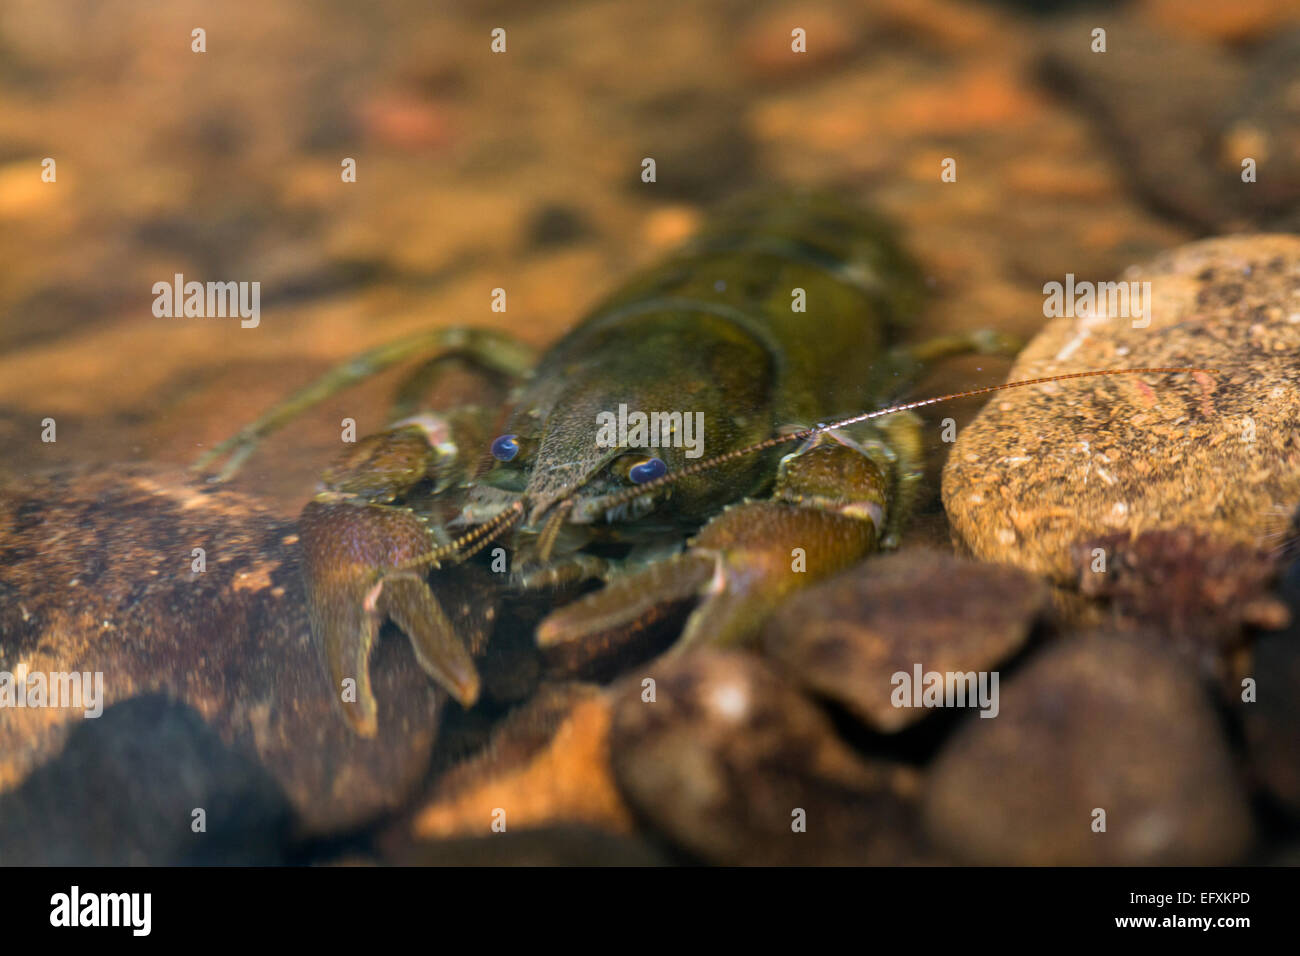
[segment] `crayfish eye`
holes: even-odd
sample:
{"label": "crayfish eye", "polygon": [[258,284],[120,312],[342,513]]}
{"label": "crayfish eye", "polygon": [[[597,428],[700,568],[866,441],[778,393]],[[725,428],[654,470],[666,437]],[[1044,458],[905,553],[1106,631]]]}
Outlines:
{"label": "crayfish eye", "polygon": [[493,457],[504,462],[512,461],[518,454],[520,450],[518,438],[515,434],[506,434],[498,437],[491,443],[490,450]]}
{"label": "crayfish eye", "polygon": [[663,460],[657,457],[650,457],[631,467],[628,471],[628,478],[635,484],[642,484],[659,478],[666,474],[667,467]]}

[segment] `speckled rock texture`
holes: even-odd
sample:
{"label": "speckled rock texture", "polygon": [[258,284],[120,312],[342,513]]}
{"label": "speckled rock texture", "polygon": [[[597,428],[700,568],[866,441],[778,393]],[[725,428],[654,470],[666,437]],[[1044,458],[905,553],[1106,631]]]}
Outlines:
{"label": "speckled rock texture", "polygon": [[1072,578],[1070,546],[1081,537],[1187,525],[1230,541],[1256,546],[1275,534],[1300,499],[1300,396],[1296,373],[1300,352],[1300,237],[1279,234],[1220,238],[1185,245],[1124,274],[1123,281],[1150,282],[1150,302],[1144,317],[1109,315],[1107,304],[1089,314],[1053,318],[1021,354],[1009,377],[1013,380],[1091,369],[1149,366],[1210,366],[1219,373],[1125,376],[1065,382],[1010,391],[995,397],[972,424],[962,431],[943,472],[943,500],[956,537],[979,558],[1022,566],[1065,583]]}

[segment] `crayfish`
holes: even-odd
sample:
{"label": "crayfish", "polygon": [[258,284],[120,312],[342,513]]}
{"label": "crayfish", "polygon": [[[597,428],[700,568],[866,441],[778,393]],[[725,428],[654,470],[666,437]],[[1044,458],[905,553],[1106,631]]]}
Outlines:
{"label": "crayfish", "polygon": [[[439,329],[375,349],[339,366],[211,451],[198,466],[229,454],[221,479],[231,475],[262,437],[328,395],[407,359],[434,354],[411,379],[426,386],[442,358],[452,353],[514,383],[503,423],[488,441],[499,412],[473,408],[409,415],[349,448],[324,475],[321,492],[302,512],[300,527],[312,631],[335,689],[354,681],[355,701],[342,709],[350,725],[365,737],[377,731],[378,709],[367,674],[370,651],[387,618],[408,635],[422,668],[464,706],[473,705],[481,690],[473,653],[461,642],[437,597],[440,571],[495,543],[512,545],[511,585],[525,589],[558,589],[598,579],[604,586],[551,611],[536,628],[542,648],[595,658],[666,605],[694,605],[673,650],[744,642],[788,595],[897,542],[922,470],[921,423],[912,410],[945,400],[1088,375],[1185,371],[1166,368],[1102,370],[1003,384],[893,405],[931,362],[965,352],[1013,354],[1017,343],[996,332],[961,333],[910,346],[901,341],[922,296],[923,279],[881,221],[824,196],[799,195],[733,207],[661,265],[622,287],[540,357],[503,332],[460,327]],[[703,445],[684,432],[693,424]]]}

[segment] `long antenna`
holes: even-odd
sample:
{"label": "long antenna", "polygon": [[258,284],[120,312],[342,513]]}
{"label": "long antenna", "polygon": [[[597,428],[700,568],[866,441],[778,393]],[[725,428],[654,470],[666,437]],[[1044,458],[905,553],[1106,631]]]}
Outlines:
{"label": "long antenna", "polygon": [[606,510],[617,507],[687,477],[707,471],[721,464],[789,442],[802,440],[817,434],[869,420],[948,401],[976,396],[1009,389],[1081,378],[1138,374],[1181,373],[1197,373],[1218,374],[1218,369],[1194,367],[1144,367],[1140,368],[1094,370],[1061,374],[982,387],[904,403],[887,408],[863,413],[829,423],[824,423],[768,439],[697,462],[632,488],[595,500],[585,510]]}
{"label": "long antenna", "polygon": [[512,502],[511,506],[488,521],[447,544],[407,560],[396,566],[400,570],[407,570],[424,565],[435,565],[453,556],[459,561],[466,560],[501,535],[524,515],[524,503],[521,499]]}

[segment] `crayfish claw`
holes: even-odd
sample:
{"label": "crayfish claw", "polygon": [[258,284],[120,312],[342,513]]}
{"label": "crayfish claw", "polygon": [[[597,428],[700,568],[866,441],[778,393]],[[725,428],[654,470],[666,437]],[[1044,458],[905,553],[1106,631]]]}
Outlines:
{"label": "crayfish claw", "polygon": [[402,567],[429,549],[433,538],[422,520],[405,509],[317,500],[305,506],[299,522],[304,558],[304,575],[312,632],[331,685],[340,700],[345,721],[361,736],[374,737],[378,729],[378,714],[369,674],[369,657],[384,621],[390,618],[408,635],[421,668],[466,707],[476,700],[481,686],[472,656],[434,596],[422,571]]}
{"label": "crayfish claw", "polygon": [[378,601],[379,608],[395,621],[408,636],[420,665],[431,678],[444,688],[464,707],[469,708],[477,701],[481,687],[481,681],[472,657],[434,596],[423,576],[407,572],[386,576],[379,586],[383,589]]}
{"label": "crayfish claw", "polygon": [[604,587],[550,613],[538,625],[535,639],[545,658],[564,673],[593,675],[619,655],[630,654],[639,656],[645,651],[658,648],[655,632],[659,624],[697,601],[709,582],[713,565],[710,559],[692,555],[677,555],[662,562],[648,565],[640,570],[611,578]]}
{"label": "crayfish claw", "polygon": [[[310,600],[311,627],[321,644],[321,654],[332,688],[341,689],[342,712],[345,720],[360,737],[373,738],[378,731],[378,708],[371,686],[369,667],[370,654],[382,620],[378,611],[366,609],[367,602],[361,600],[329,602]],[[354,693],[348,694],[348,680],[354,682]]]}
{"label": "crayfish claw", "polygon": [[545,649],[634,626],[661,605],[696,599],[706,586],[711,573],[711,562],[692,555],[680,555],[636,571],[611,578],[602,589],[586,595],[550,613],[539,623],[536,634],[538,646]]}

